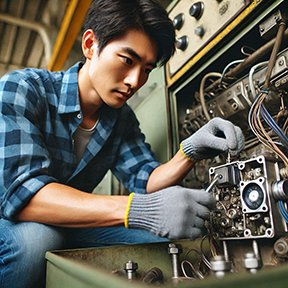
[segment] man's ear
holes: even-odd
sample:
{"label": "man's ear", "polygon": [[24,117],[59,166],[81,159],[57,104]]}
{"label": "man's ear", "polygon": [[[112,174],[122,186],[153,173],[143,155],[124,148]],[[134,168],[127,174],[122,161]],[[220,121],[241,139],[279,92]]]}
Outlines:
{"label": "man's ear", "polygon": [[95,35],[92,29],[88,29],[83,33],[82,40],[82,50],[84,55],[86,59],[91,60],[92,56],[95,51],[97,43]]}

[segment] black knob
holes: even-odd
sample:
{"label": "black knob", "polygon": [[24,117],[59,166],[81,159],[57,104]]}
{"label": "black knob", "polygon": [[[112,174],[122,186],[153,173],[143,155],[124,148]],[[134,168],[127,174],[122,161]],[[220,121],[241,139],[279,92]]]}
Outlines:
{"label": "black knob", "polygon": [[194,31],[197,36],[202,37],[203,37],[205,33],[205,28],[204,30],[203,26],[199,26],[195,28]]}
{"label": "black knob", "polygon": [[184,23],[184,15],[185,14],[181,13],[176,16],[175,17],[173,20],[173,24],[175,29],[177,30],[181,29]]}
{"label": "black knob", "polygon": [[188,44],[188,37],[186,36],[182,36],[176,39],[176,48],[181,50],[183,51],[187,48]]}
{"label": "black knob", "polygon": [[193,17],[198,20],[200,19],[203,13],[204,9],[204,3],[201,1],[197,2],[196,2],[190,7],[189,12],[189,14]]}

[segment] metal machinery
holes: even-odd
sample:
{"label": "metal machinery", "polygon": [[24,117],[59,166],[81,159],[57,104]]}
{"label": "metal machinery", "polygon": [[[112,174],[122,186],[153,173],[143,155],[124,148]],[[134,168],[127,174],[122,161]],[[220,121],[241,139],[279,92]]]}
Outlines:
{"label": "metal machinery", "polygon": [[[263,268],[280,265],[288,260],[288,241],[287,232],[288,214],[286,204],[288,200],[288,109],[287,82],[288,78],[287,21],[288,1],[220,1],[199,1],[181,0],[170,9],[170,15],[173,20],[177,33],[177,52],[166,68],[171,126],[171,155],[177,151],[181,140],[192,134],[214,117],[220,117],[231,121],[242,128],[245,135],[245,150],[233,160],[230,155],[222,155],[212,159],[200,161],[185,180],[185,186],[204,188],[213,181],[214,185],[212,192],[216,199],[216,208],[211,214],[211,220],[207,227],[210,241],[211,257],[207,264],[209,270],[222,277],[225,273],[247,270],[253,273]],[[195,278],[199,278],[199,274],[205,277],[201,269],[193,272]]]}
{"label": "metal machinery", "polygon": [[[241,127],[245,135],[245,149],[235,159],[229,155],[222,155],[215,158],[198,162],[182,184],[188,187],[210,189],[216,199],[216,206],[207,225],[207,235],[196,241],[183,241],[172,243],[97,248],[93,249],[47,253],[48,269],[47,287],[65,287],[64,282],[58,280],[65,275],[69,287],[81,287],[76,284],[82,281],[82,287],[144,287],[148,284],[163,283],[165,287],[242,287],[272,287],[287,287],[288,275],[287,261],[288,257],[288,213],[287,209],[288,195],[288,142],[287,138],[288,124],[288,52],[287,48],[288,38],[287,22],[288,0],[178,0],[169,5],[169,14],[174,23],[177,36],[177,52],[165,68],[167,88],[166,106],[164,101],[160,107],[161,122],[166,115],[168,120],[169,141],[152,139],[157,144],[165,142],[162,151],[167,151],[169,159],[178,149],[181,140],[192,134],[214,117],[222,117]],[[147,117],[138,109],[138,114],[144,123]],[[98,271],[98,267],[110,273],[106,276]],[[156,86],[152,83],[148,88],[148,95]],[[120,277],[113,279],[111,273]],[[78,281],[73,281],[73,277],[78,277]]]}

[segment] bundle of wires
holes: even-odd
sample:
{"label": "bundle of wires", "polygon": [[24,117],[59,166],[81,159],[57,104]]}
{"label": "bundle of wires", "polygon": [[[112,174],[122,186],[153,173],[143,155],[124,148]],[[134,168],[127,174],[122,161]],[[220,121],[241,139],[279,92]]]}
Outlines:
{"label": "bundle of wires", "polygon": [[[263,87],[260,91],[253,103],[249,112],[248,119],[249,125],[252,131],[263,144],[270,149],[276,153],[281,159],[284,163],[287,168],[288,166],[288,159],[285,152],[288,148],[288,139],[283,130],[279,126],[270,114],[266,108],[263,103],[267,96],[269,91],[270,81],[272,70],[276,61],[278,51],[282,41],[283,34],[286,28],[285,22],[279,24],[278,33],[277,34],[275,43],[268,65],[266,77]],[[252,75],[256,67],[253,67],[250,72],[249,79],[252,95],[257,91],[252,84]],[[278,136],[280,143],[273,140],[270,131],[274,132],[274,134]],[[271,130],[267,132],[262,119],[267,124],[270,129]],[[261,63],[257,66],[262,66],[267,63]]]}
{"label": "bundle of wires", "polygon": [[[219,248],[215,239],[214,239],[209,226],[208,228],[207,226],[208,232],[208,234],[202,237],[202,239],[200,243],[200,250],[194,249],[193,248],[188,250],[185,255],[183,261],[181,261],[181,269],[183,274],[185,278],[194,279],[204,279],[207,274],[211,269],[211,262],[207,259],[209,258],[205,255],[204,248],[204,241],[208,239],[208,243],[210,250],[211,256],[213,257],[217,255],[217,250],[219,250]],[[199,256],[198,263],[194,264],[190,261],[187,260],[189,254],[193,253],[192,252]],[[189,270],[186,268],[190,268]]]}
{"label": "bundle of wires", "polygon": [[[278,33],[277,34],[275,44],[272,51],[268,64],[267,72],[265,80],[263,87],[258,95],[256,95],[256,90],[253,84],[253,79],[252,77],[255,69],[266,64],[265,62],[254,66],[250,71],[249,76],[249,82],[252,94],[255,99],[253,103],[249,112],[248,119],[249,125],[252,131],[263,144],[270,149],[281,158],[285,165],[287,170],[288,164],[288,159],[284,150],[288,151],[288,139],[286,135],[288,123],[287,118],[283,126],[283,131],[279,126],[270,114],[266,108],[263,103],[269,92],[270,79],[274,65],[276,61],[277,53],[279,49],[281,44],[284,31],[286,28],[286,24],[281,22],[279,25]],[[284,203],[281,199],[278,203],[279,210],[284,220],[288,223],[288,213]],[[272,139],[270,131],[274,133],[279,139],[281,143],[278,143]],[[271,130],[266,132],[262,119]]]}
{"label": "bundle of wires", "polygon": [[[288,141],[287,137],[269,113],[263,104],[263,102],[267,96],[268,92],[262,90],[259,94],[254,102],[251,107],[248,117],[249,126],[253,132],[262,143],[267,147],[273,151],[281,158],[284,163],[287,168],[288,166],[288,159],[285,153],[284,149],[288,149]],[[261,119],[263,119],[266,123],[279,138],[281,143],[277,143],[271,138],[270,134],[264,127],[264,125]]]}

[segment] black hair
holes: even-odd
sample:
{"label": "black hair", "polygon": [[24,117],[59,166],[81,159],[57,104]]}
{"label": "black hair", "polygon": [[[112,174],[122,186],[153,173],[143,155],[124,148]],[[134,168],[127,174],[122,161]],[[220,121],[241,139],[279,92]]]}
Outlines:
{"label": "black hair", "polygon": [[170,20],[166,11],[156,0],[93,0],[89,9],[83,27],[84,31],[91,28],[97,38],[99,52],[100,54],[102,50],[110,41],[123,35],[130,29],[137,29],[143,31],[156,43],[158,50],[157,61],[160,66],[166,63],[175,52],[175,31],[172,21]]}

